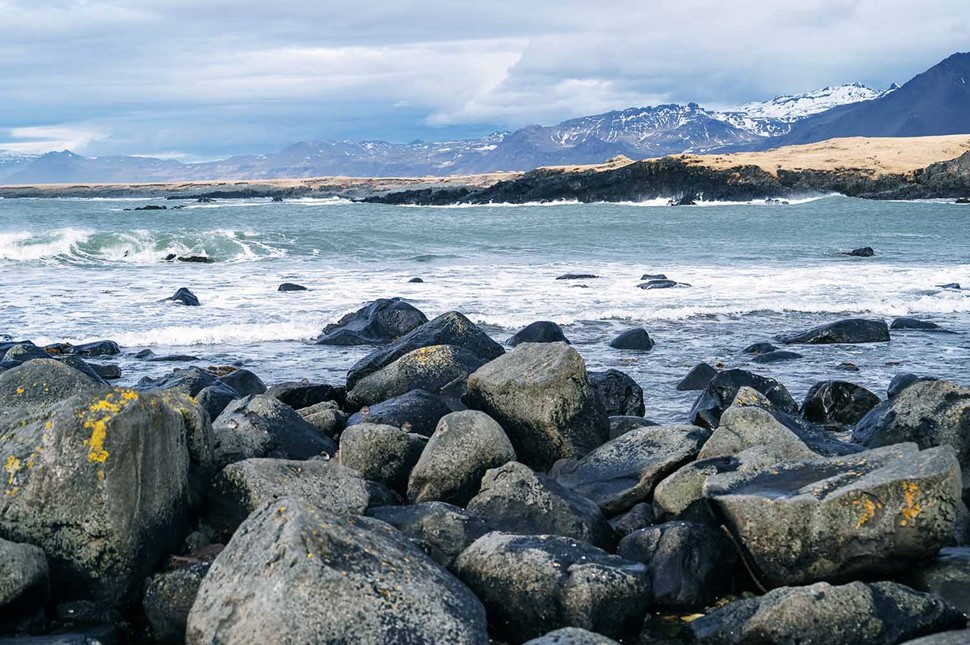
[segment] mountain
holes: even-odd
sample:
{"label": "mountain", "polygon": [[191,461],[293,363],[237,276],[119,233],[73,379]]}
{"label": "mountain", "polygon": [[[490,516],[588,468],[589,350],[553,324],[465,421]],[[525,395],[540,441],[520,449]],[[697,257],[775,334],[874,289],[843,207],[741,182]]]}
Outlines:
{"label": "mountain", "polygon": [[893,91],[873,100],[837,107],[794,123],[789,133],[769,142],[762,142],[761,147],[817,142],[833,138],[855,136],[878,137],[907,137],[970,133],[970,53],[959,53],[951,56]]}
{"label": "mountain", "polygon": [[33,155],[8,151],[0,150],[0,181],[4,180],[8,177],[16,173],[37,159],[37,155]]}

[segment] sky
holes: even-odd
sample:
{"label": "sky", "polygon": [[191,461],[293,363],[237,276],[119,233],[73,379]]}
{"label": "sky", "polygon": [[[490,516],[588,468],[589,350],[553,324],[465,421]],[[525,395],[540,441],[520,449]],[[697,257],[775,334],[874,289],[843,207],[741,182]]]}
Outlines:
{"label": "sky", "polygon": [[0,149],[31,153],[67,149],[86,155],[134,154],[186,160],[212,159],[233,154],[271,152],[302,139],[449,140],[629,107],[693,101],[714,109],[853,81],[878,89],[907,80],[956,51],[970,51],[970,14],[965,0],[801,0],[796,4],[770,0],[584,1],[566,0],[275,0],[0,0]]}

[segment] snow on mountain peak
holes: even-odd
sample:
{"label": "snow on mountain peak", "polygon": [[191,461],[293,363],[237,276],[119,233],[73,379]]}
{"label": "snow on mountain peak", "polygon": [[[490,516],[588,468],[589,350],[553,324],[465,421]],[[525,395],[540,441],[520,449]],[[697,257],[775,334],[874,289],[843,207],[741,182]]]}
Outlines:
{"label": "snow on mountain peak", "polygon": [[895,89],[894,87],[882,92],[874,90],[862,84],[854,83],[835,87],[829,87],[802,94],[780,96],[768,101],[745,103],[727,112],[741,113],[751,118],[760,119],[774,119],[790,122],[840,106],[879,98]]}

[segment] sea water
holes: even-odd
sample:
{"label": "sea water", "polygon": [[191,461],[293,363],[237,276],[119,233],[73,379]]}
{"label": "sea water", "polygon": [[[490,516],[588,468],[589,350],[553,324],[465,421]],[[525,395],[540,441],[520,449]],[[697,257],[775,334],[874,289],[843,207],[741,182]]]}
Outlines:
{"label": "sea water", "polygon": [[[343,200],[228,200],[161,211],[130,210],[159,200],[0,199],[0,334],[41,344],[113,339],[124,347],[123,355],[109,359],[122,367],[124,384],[164,373],[182,364],[144,362],[133,357],[138,350],[197,355],[201,367],[239,362],[270,383],[304,378],[341,384],[347,369],[370,348],[318,346],[311,343],[325,325],[374,298],[403,296],[431,317],[456,309],[501,341],[536,319],[556,321],[593,370],[619,369],[633,376],[644,389],[648,417],[661,422],[683,422],[696,394],[676,392],[675,384],[698,361],[753,370],[780,380],[800,399],[816,380],[848,379],[883,395],[891,376],[903,372],[940,376],[970,385],[970,206],[933,202],[874,202],[834,196],[784,205],[757,203],[668,207],[655,204],[574,204],[456,207],[406,207],[351,203]],[[851,316],[882,318],[916,315],[957,333],[894,332],[890,343],[794,347],[804,359],[756,366],[741,349],[772,336]],[[647,354],[612,350],[607,343],[622,330],[643,325],[658,344]],[[642,274],[662,273],[691,287],[657,290],[637,289]],[[199,308],[161,301],[181,287],[189,287],[203,303]],[[164,262],[170,253],[208,255],[211,264]],[[875,258],[848,257],[841,252],[872,245]],[[307,292],[277,292],[282,281],[308,286]],[[564,273],[592,273],[595,279],[555,280]],[[963,291],[939,288],[944,283],[962,283]],[[860,371],[844,372],[842,363],[853,363]]]}

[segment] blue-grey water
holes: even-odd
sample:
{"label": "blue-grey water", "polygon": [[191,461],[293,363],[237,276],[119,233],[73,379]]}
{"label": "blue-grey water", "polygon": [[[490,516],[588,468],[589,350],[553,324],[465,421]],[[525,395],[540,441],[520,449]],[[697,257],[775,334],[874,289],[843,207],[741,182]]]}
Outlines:
{"label": "blue-grey water", "polygon": [[[534,319],[558,321],[592,369],[618,368],[632,375],[644,388],[648,416],[660,421],[683,421],[695,394],[675,392],[674,384],[697,361],[753,369],[783,381],[798,399],[815,381],[842,377],[883,393],[892,375],[905,371],[970,381],[970,206],[940,203],[885,203],[830,197],[782,206],[761,204],[670,207],[618,204],[420,208],[347,203],[341,200],[223,201],[164,211],[130,211],[154,200],[0,200],[0,333],[40,344],[114,339],[126,349],[118,361],[127,383],[171,370],[175,365],[134,360],[137,350],[194,354],[202,366],[240,361],[268,382],[303,378],[338,382],[367,348],[332,348],[308,343],[328,322],[376,297],[404,296],[431,317],[457,308],[501,341]],[[783,332],[855,315],[887,319],[908,314],[937,322],[956,334],[894,333],[889,344],[799,347],[802,360],[766,366],[752,365],[740,349]],[[630,326],[645,326],[658,343],[650,353],[637,354],[610,349],[607,342]],[[647,291],[636,288],[643,273],[661,273],[693,287]],[[201,308],[157,302],[185,285],[200,297]],[[208,254],[212,264],[165,263],[168,253]],[[877,249],[874,258],[850,258],[839,252],[868,245]],[[600,278],[573,282],[554,279],[565,272],[595,273]],[[284,280],[308,286],[308,292],[277,293]],[[936,284],[963,283],[964,291],[941,289]],[[845,361],[860,367],[855,374],[840,369]]]}

